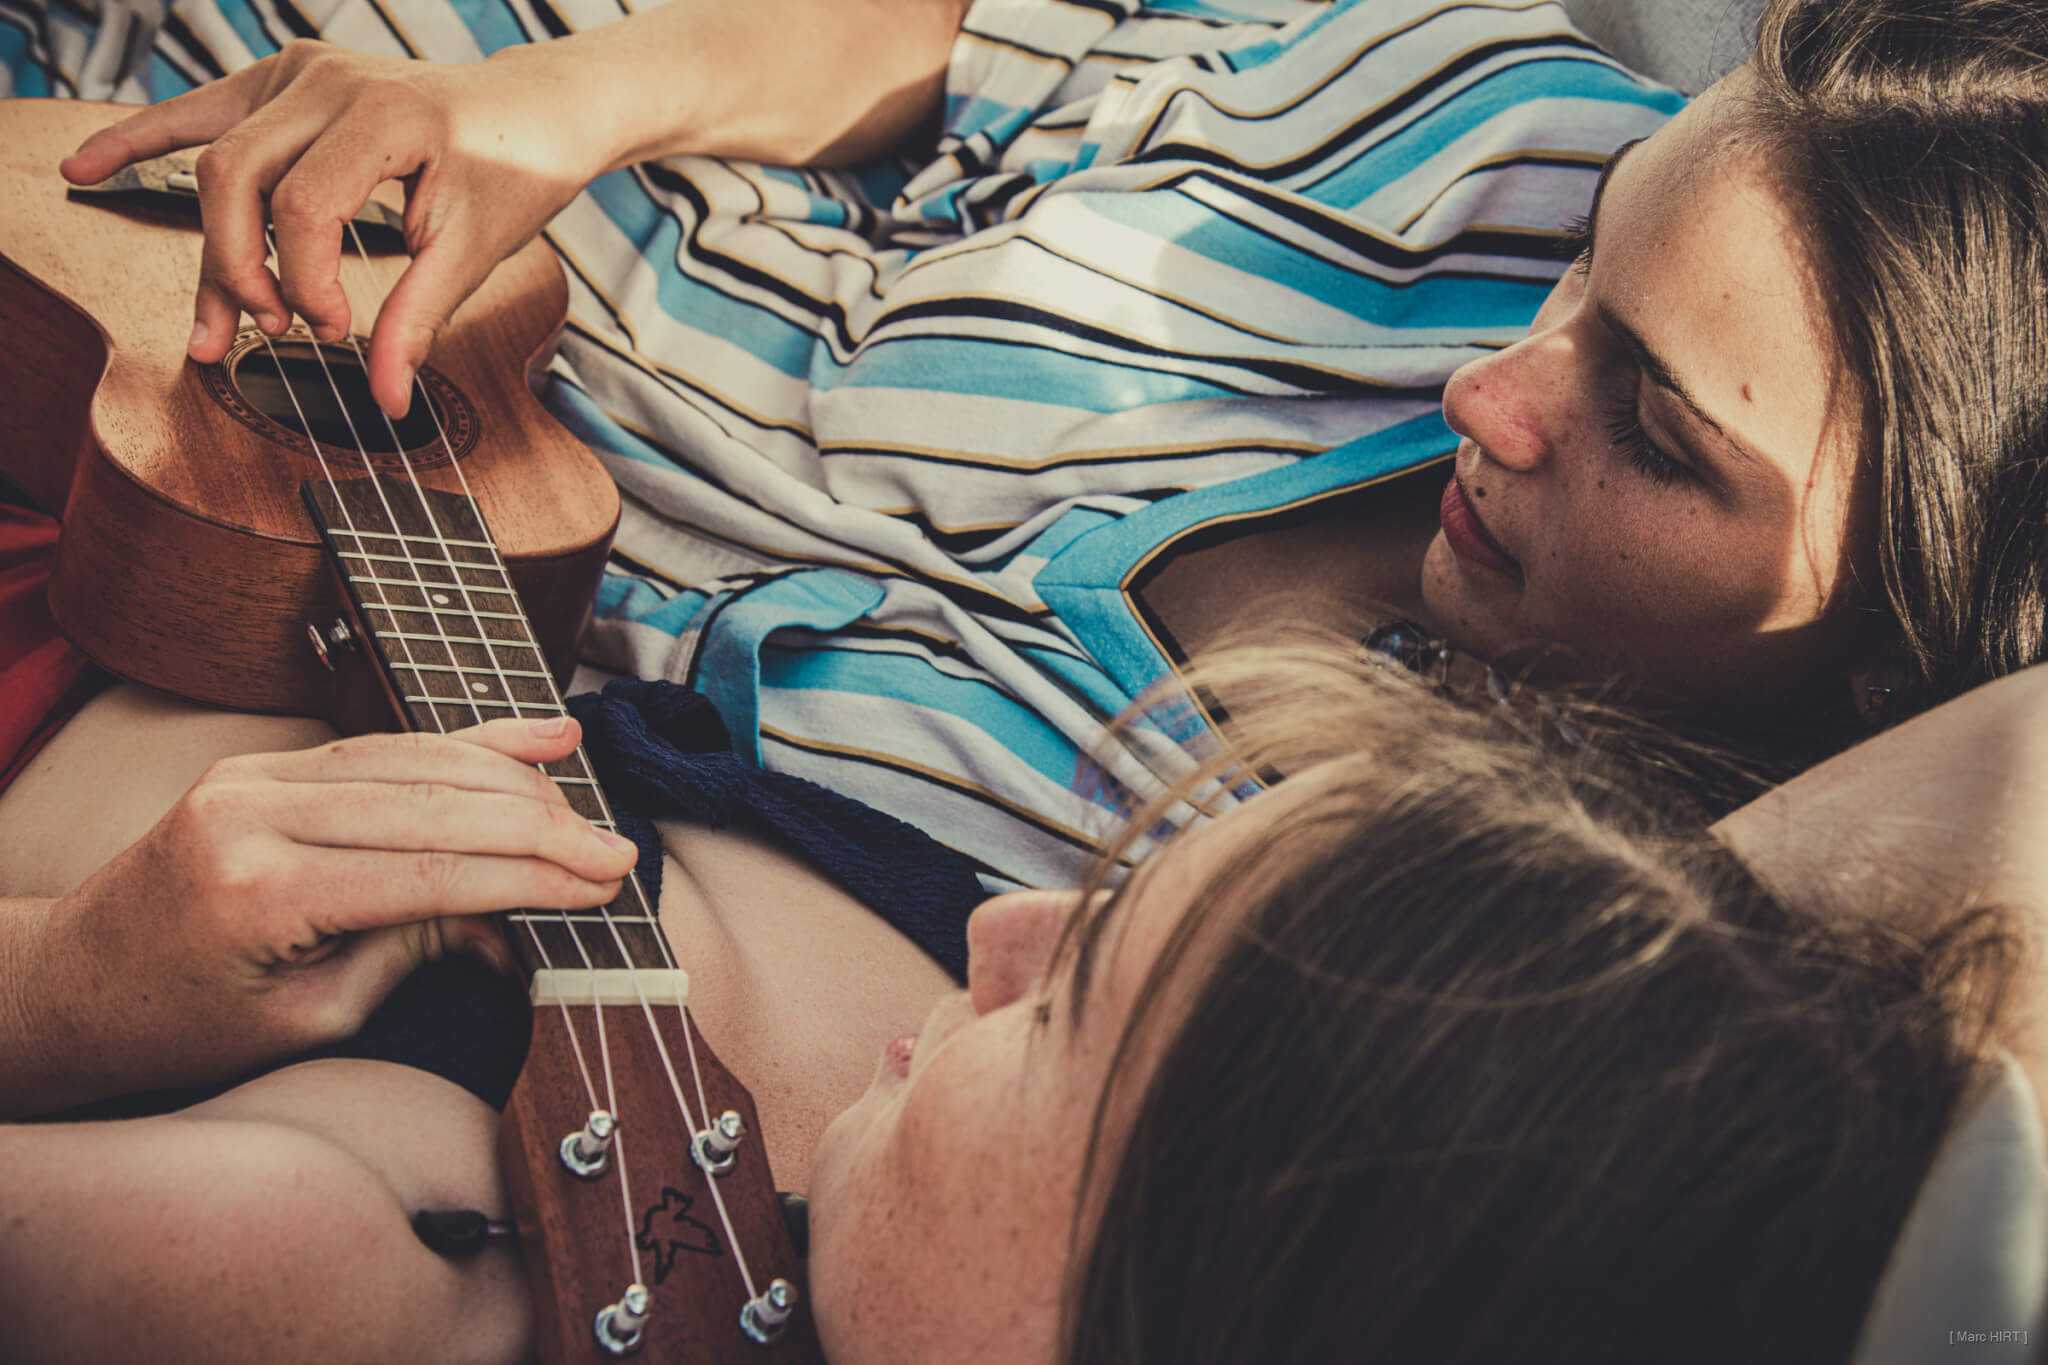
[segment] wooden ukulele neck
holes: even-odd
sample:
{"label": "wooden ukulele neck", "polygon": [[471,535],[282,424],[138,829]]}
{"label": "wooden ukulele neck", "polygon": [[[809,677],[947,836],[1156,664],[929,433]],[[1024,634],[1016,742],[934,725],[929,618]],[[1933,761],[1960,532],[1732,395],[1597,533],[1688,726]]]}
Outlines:
{"label": "wooden ukulele neck", "polygon": [[[508,911],[505,935],[532,986],[536,1008],[532,1047],[500,1130],[500,1146],[535,1295],[542,1360],[603,1362],[623,1352],[603,1339],[603,1317],[645,1297],[655,1305],[633,1339],[653,1360],[752,1361],[821,1362],[815,1330],[800,1294],[801,1270],[758,1136],[746,1137],[715,1175],[695,1155],[708,1132],[722,1123],[738,1135],[760,1132],[753,1100],[703,1043],[684,1007],[687,982],[635,877],[610,905],[582,913]],[[409,728],[443,734],[501,717],[544,718],[565,710],[491,536],[471,499],[375,475],[305,484],[303,495],[346,587],[360,636],[374,654],[395,711]],[[582,748],[545,768],[572,807],[602,828],[617,826]],[[572,1167],[567,1145],[600,1111],[618,1135],[594,1171]]]}
{"label": "wooden ukulele neck", "polygon": [[[444,734],[505,716],[538,719],[564,714],[565,708],[487,527],[471,499],[394,478],[367,477],[304,486],[304,497],[343,577],[365,642],[375,652],[397,712],[413,730]],[[629,886],[606,908],[576,914],[507,912],[507,938],[527,977],[567,964],[601,970],[662,969],[675,961],[658,928]],[[543,766],[574,810],[604,829],[616,825],[582,747],[576,753]]]}

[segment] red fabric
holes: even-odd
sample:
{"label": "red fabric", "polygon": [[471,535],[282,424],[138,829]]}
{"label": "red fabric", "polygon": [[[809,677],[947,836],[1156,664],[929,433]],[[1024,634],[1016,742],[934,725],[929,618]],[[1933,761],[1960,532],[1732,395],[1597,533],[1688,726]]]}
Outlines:
{"label": "red fabric", "polygon": [[6,786],[59,728],[108,680],[60,633],[48,607],[47,591],[58,535],[57,522],[47,515],[0,499],[0,790]]}

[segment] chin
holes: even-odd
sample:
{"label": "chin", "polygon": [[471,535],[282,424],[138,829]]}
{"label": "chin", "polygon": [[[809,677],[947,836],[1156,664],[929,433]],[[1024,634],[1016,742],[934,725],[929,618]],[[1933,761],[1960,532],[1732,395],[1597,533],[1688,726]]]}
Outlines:
{"label": "chin", "polygon": [[1462,651],[1487,659],[1514,643],[1514,636],[1500,624],[1497,609],[1484,599],[1492,595],[1475,592],[1468,576],[1440,530],[1427,547],[1421,568],[1421,596],[1426,624]]}

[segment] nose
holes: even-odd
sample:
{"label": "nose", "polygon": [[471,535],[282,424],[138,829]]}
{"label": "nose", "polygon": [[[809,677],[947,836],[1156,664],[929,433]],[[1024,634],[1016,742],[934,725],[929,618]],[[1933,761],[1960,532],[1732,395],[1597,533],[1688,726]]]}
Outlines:
{"label": "nose", "polygon": [[1524,472],[1535,469],[1551,455],[1560,434],[1569,429],[1574,344],[1567,329],[1560,327],[1539,331],[1503,350],[1471,361],[1455,371],[1446,384],[1443,403],[1444,420],[1456,433],[1473,441],[1486,458],[1503,467]]}
{"label": "nose", "polygon": [[967,924],[969,993],[976,1014],[985,1014],[1021,998],[1034,988],[1050,961],[1061,934],[1081,902],[1079,892],[1022,891],[997,895],[974,909]]}

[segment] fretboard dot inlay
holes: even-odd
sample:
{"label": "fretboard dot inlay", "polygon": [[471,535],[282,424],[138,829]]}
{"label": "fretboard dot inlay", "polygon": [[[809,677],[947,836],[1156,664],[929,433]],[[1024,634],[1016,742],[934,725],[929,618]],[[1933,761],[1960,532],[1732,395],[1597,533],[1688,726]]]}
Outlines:
{"label": "fretboard dot inlay", "polygon": [[[307,487],[307,498],[347,581],[348,589],[415,729],[442,734],[498,716],[537,717],[564,713],[561,698],[475,505],[460,495],[367,479]],[[512,913],[511,947],[528,974],[551,966],[581,969],[671,968],[675,959],[636,880],[629,880],[610,904],[593,912]],[[615,824],[582,752],[542,766],[578,814],[609,829]]]}

